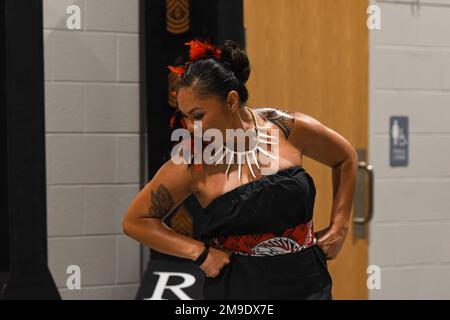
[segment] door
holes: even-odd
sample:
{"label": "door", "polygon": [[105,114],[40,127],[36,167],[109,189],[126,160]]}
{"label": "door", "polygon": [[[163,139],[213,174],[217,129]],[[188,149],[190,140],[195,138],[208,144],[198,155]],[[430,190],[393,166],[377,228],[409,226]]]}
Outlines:
{"label": "door", "polygon": [[[311,115],[349,140],[353,146],[363,153],[368,151],[368,30],[366,25],[368,1],[364,0],[341,0],[337,1],[323,0],[244,0],[244,24],[246,31],[246,49],[249,56],[252,69],[248,84],[250,93],[249,106],[278,106],[287,110],[298,111]],[[368,243],[367,226],[361,224],[362,219],[355,216],[355,205],[351,216],[360,224],[354,223],[350,228],[345,244],[336,260],[328,262],[334,285],[333,299],[368,299],[367,278]],[[313,176],[317,190],[314,217],[315,230],[321,230],[328,225],[332,204],[332,169],[304,156],[303,164],[307,171]],[[360,181],[358,173],[358,185]]]}

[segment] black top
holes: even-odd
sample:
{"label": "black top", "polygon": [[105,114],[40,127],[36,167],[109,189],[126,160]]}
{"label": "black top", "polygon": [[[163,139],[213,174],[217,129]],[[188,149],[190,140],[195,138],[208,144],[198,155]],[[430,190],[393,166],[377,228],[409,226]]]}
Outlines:
{"label": "black top", "polygon": [[307,173],[303,167],[297,165],[280,170],[276,173],[263,176],[259,179],[239,186],[214,199],[211,203],[204,208],[205,216],[201,238],[205,240],[219,236],[268,233],[281,233],[289,228],[306,222],[312,219],[316,190],[312,177]]}
{"label": "black top", "polygon": [[[282,169],[275,173],[250,182],[231,190],[216,198],[204,208],[204,222],[200,239],[205,240],[220,236],[257,234],[268,233],[280,234],[288,228],[305,223],[312,219],[316,191],[313,179],[301,166],[297,165]],[[331,278],[328,272],[324,252],[315,245],[298,252],[272,256],[249,256],[233,254],[230,259],[230,264],[224,266],[219,275],[215,278],[205,277],[203,294],[206,299],[331,299]]]}

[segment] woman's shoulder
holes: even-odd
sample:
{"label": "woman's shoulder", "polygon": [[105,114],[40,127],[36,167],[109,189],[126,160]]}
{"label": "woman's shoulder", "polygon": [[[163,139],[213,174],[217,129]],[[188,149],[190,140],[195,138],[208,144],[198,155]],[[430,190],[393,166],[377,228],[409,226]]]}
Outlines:
{"label": "woman's shoulder", "polygon": [[287,140],[294,127],[297,112],[286,110],[278,107],[270,106],[266,107],[255,107],[254,110],[257,111],[260,116],[266,121],[270,121],[279,127],[283,132]]}

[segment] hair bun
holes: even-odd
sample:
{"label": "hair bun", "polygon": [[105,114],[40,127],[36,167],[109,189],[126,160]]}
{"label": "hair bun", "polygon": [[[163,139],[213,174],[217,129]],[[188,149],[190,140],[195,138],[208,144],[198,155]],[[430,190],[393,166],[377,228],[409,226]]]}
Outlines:
{"label": "hair bun", "polygon": [[246,83],[249,77],[250,73],[250,67],[249,60],[245,51],[235,42],[231,40],[225,40],[221,46],[221,60],[231,68],[235,75],[242,83]]}

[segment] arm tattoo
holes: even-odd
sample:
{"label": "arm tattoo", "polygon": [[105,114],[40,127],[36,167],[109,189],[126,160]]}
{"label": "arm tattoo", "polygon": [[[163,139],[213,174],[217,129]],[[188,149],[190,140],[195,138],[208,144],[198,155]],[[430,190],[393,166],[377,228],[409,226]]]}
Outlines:
{"label": "arm tattoo", "polygon": [[286,138],[287,139],[294,126],[295,116],[294,112],[284,110],[277,108],[271,107],[266,108],[258,108],[256,109],[265,120],[269,120],[278,126],[283,132]]}
{"label": "arm tattoo", "polygon": [[156,189],[151,191],[151,203],[149,211],[150,218],[158,218],[163,219],[167,213],[169,213],[174,203],[173,199],[168,189],[161,183]]}

